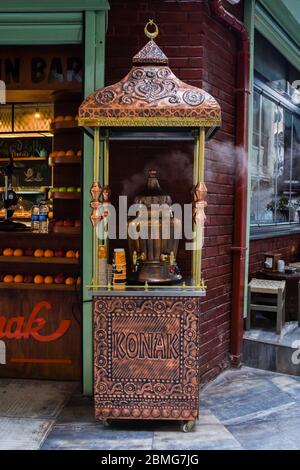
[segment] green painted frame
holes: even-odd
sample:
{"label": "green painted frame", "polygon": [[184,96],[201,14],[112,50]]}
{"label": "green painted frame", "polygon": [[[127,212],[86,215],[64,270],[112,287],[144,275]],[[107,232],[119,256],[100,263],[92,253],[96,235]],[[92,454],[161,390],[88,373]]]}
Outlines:
{"label": "green painted frame", "polygon": [[[84,96],[90,95],[95,89],[104,86],[105,44],[106,16],[109,5],[108,0],[62,0],[42,1],[38,2],[34,0],[15,0],[0,8],[0,45],[25,45],[46,44],[50,45],[65,44],[78,44],[83,43],[85,60],[84,65]],[[83,300],[82,355],[83,393],[91,396],[93,392],[93,357],[92,310],[91,297],[88,290],[85,286],[91,283],[92,271],[92,260],[91,249],[92,229],[89,217],[90,217],[90,185],[93,178],[92,172],[93,166],[91,157],[93,153],[93,140],[84,134],[83,150],[84,148],[83,170],[82,215],[83,231],[81,251],[83,260],[82,267],[82,296]]]}
{"label": "green painted frame", "polygon": [[[300,69],[300,56],[299,52],[300,44],[300,29],[299,24],[284,4],[279,0],[246,0],[244,7],[244,21],[250,36],[250,88],[249,111],[248,140],[248,183],[247,206],[247,228],[245,285],[248,285],[249,261],[250,239],[250,213],[251,191],[251,166],[253,130],[253,94],[254,72],[254,40],[255,30],[257,30],[292,63],[295,67]],[[247,310],[248,292],[245,288],[244,297],[244,317],[247,317]]]}
{"label": "green painted frame", "polygon": [[[248,286],[249,264],[250,238],[250,217],[251,195],[251,183],[252,153],[253,125],[253,96],[254,74],[254,47],[255,25],[255,0],[246,0],[244,8],[244,22],[250,38],[250,71],[249,78],[250,76],[249,87],[250,95],[249,99],[248,122],[248,156],[247,169],[248,173],[247,190],[247,228],[246,241],[245,282],[245,286]],[[244,318],[247,318],[248,288],[244,288]]]}
{"label": "green painted frame", "polygon": [[[255,28],[290,62],[297,68],[300,70],[300,57],[299,53],[300,43],[300,29],[299,24],[282,2],[279,0],[258,0],[255,5]],[[251,0],[247,0],[246,4]]]}

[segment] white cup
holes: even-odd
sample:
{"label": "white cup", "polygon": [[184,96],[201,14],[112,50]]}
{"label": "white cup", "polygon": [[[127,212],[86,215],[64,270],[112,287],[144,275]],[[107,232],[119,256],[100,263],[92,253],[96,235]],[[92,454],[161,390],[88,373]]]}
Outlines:
{"label": "white cup", "polygon": [[281,273],[285,272],[285,264],[284,260],[278,260],[277,265],[278,272],[282,272]]}

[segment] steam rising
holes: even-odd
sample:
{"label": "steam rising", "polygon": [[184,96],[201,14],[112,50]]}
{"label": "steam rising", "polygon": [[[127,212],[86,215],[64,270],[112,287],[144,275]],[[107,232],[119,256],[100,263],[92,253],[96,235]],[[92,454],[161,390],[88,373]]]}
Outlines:
{"label": "steam rising", "polygon": [[193,159],[192,154],[187,154],[178,150],[169,153],[160,155],[156,158],[147,162],[142,173],[134,173],[130,178],[123,181],[122,186],[122,194],[126,195],[131,199],[141,191],[145,186],[145,185],[149,169],[158,169],[158,176],[160,181],[167,180],[172,186],[178,183],[182,187],[186,187],[189,191],[192,185],[193,165]]}

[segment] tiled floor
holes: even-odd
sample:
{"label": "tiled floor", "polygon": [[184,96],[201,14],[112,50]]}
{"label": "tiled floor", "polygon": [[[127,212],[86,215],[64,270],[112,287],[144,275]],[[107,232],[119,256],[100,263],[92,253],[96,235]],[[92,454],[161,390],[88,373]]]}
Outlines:
{"label": "tiled floor", "polygon": [[93,405],[91,399],[73,396],[68,404],[62,411],[43,445],[41,449],[130,449],[135,450],[139,449],[182,450],[192,449],[196,450],[213,449],[300,449],[300,377],[294,377],[248,368],[233,370],[224,373],[201,391],[200,419],[192,433],[182,433],[178,423],[117,422],[108,427],[104,427],[101,422],[95,422],[93,415]]}
{"label": "tiled floor", "polygon": [[[193,431],[189,433],[182,433],[178,422],[115,422],[109,428],[94,420],[93,403],[92,398],[85,398],[74,392],[74,384],[51,382],[0,380],[0,449],[58,449],[139,450],[158,450],[253,449],[300,449],[300,377],[284,375],[245,367],[240,370],[233,370],[225,372],[201,391],[200,419]],[[68,404],[63,405],[71,395]]]}
{"label": "tiled floor", "polygon": [[39,449],[54,424],[56,419],[67,402],[78,387],[78,385],[73,383],[43,381],[0,379],[0,450],[34,450]]}

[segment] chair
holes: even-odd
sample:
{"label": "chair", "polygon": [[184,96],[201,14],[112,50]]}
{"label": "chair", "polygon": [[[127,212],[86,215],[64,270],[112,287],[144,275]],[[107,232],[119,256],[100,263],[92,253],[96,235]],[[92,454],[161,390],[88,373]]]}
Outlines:
{"label": "chair", "polygon": [[[278,281],[262,279],[252,279],[248,286],[248,309],[246,323],[246,329],[250,329],[251,325],[251,317],[252,311],[257,311],[276,312],[276,333],[280,335],[285,319],[285,293],[286,281]],[[266,299],[262,297],[265,294],[272,295],[276,298],[272,299],[274,303],[267,303]],[[261,294],[261,299],[256,299],[262,302],[260,303],[252,303],[253,294]],[[300,287],[299,285],[298,290],[300,296]]]}

